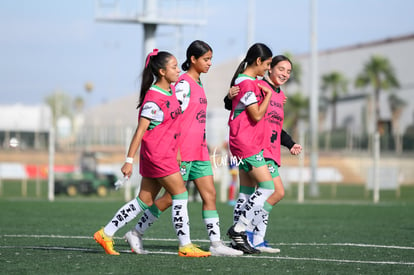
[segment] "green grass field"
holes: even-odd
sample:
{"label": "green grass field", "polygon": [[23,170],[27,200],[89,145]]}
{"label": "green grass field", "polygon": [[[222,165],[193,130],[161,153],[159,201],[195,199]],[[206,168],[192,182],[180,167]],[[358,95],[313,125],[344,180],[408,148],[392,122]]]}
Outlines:
{"label": "green grass field", "polygon": [[[378,204],[373,204],[371,198],[357,191],[337,186],[336,199],[332,199],[331,186],[321,186],[321,198],[312,200],[308,199],[302,204],[296,203],[294,188],[287,196],[271,213],[267,239],[272,245],[281,249],[281,253],[275,254],[263,253],[255,256],[194,258],[182,258],[177,255],[178,242],[172,229],[170,210],[163,214],[158,223],[154,224],[144,237],[144,247],[151,252],[147,255],[137,255],[130,252],[129,247],[122,238],[123,234],[135,224],[130,224],[119,231],[115,240],[115,248],[121,252],[121,256],[111,256],[104,254],[103,250],[92,238],[93,233],[106,223],[123,203],[121,192],[113,192],[106,198],[80,196],[73,198],[58,196],[54,202],[47,202],[43,195],[38,199],[30,189],[26,198],[19,197],[19,190],[11,191],[10,187],[3,186],[3,194],[0,198],[0,265],[2,274],[186,274],[386,274],[414,274],[414,197],[411,189],[402,190],[400,198],[396,199],[394,192],[382,193],[382,201]],[[193,202],[189,204],[192,240],[207,250],[209,245],[201,216],[201,203]],[[220,215],[223,241],[229,241],[225,233],[231,223],[232,207],[225,204],[217,204]]]}

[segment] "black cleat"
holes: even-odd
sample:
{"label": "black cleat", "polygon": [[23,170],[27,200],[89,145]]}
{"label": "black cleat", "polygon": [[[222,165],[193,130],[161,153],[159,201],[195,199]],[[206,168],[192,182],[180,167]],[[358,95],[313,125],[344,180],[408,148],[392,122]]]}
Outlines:
{"label": "black cleat", "polygon": [[230,227],[227,233],[228,237],[232,240],[231,245],[232,248],[242,251],[246,254],[259,254],[260,250],[254,248],[248,243],[246,234],[243,230],[243,232],[237,232],[234,230],[234,226]]}

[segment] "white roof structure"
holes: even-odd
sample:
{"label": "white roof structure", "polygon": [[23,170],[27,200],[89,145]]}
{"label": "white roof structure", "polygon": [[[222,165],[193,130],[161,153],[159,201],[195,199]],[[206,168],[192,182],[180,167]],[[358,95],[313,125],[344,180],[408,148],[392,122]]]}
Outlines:
{"label": "white roof structure", "polygon": [[29,105],[15,104],[13,105],[0,105],[0,131],[33,132],[48,132],[50,128],[52,119],[51,111],[49,107],[45,105]]}

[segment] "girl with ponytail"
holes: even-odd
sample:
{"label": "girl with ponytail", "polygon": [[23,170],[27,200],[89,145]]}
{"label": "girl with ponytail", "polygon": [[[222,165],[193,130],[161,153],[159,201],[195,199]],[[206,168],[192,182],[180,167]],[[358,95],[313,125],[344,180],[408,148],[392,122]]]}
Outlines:
{"label": "girl with ponytail", "polygon": [[257,207],[261,208],[269,196],[273,193],[274,187],[271,175],[267,167],[263,154],[263,150],[269,145],[266,122],[263,118],[267,110],[272,95],[269,87],[260,84],[259,79],[263,77],[270,68],[270,64],[272,59],[272,51],[264,44],[260,43],[256,43],[249,48],[245,57],[237,68],[230,83],[230,87],[235,86],[239,88],[239,93],[232,100],[232,108],[229,119],[229,143],[231,154],[242,162],[239,166],[239,175],[240,183],[244,183],[240,187],[240,192],[247,195],[239,198],[235,206],[234,212],[238,214],[237,219],[227,232],[228,236],[232,239],[232,246],[248,254],[259,253],[261,251],[251,246],[247,240],[246,230],[253,227],[252,221],[255,215],[254,211]]}

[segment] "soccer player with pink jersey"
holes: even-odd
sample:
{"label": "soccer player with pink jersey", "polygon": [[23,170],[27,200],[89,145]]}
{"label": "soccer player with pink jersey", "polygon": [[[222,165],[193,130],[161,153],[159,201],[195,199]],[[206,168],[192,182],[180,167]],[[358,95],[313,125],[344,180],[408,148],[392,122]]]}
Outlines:
{"label": "soccer player with pink jersey", "polygon": [[179,241],[178,255],[185,257],[206,257],[212,254],[202,250],[192,243],[190,237],[189,219],[187,209],[188,193],[181,175],[177,159],[181,126],[181,108],[175,93],[175,88],[171,84],[178,80],[180,70],[175,57],[168,52],[155,50],[148,55],[143,73],[138,108],[140,108],[137,128],[130,144],[125,163],[121,169],[124,176],[131,177],[133,158],[140,147],[140,172],[142,176],[141,188],[137,197],[127,203],[119,209],[105,227],[99,230],[94,234],[94,238],[104,249],[107,254],[120,255],[113,247],[113,236],[117,231],[135,218],[139,213],[144,211],[152,205],[162,187],[172,196],[172,223]]}
{"label": "soccer player with pink jersey", "polygon": [[[279,55],[272,58],[271,67],[266,77],[261,82],[273,91],[272,96],[265,118],[269,126],[268,130],[269,134],[270,145],[265,149],[263,154],[274,182],[275,190],[271,196],[265,202],[263,208],[256,207],[257,214],[253,220],[252,227],[246,231],[250,244],[261,251],[271,253],[278,253],[281,249],[272,248],[264,238],[267,229],[269,213],[274,205],[280,201],[284,196],[284,188],[278,170],[281,163],[280,158],[280,148],[281,144],[289,148],[292,155],[296,155],[300,153],[302,149],[301,145],[295,143],[289,135],[281,128],[283,127],[284,113],[283,106],[286,100],[285,94],[279,87],[287,82],[290,77],[292,66],[291,61],[283,55]],[[234,213],[234,222],[236,222],[240,213],[238,209],[242,208],[250,194],[240,193]],[[239,92],[232,88],[225,100],[226,109],[231,109],[231,99]]]}
{"label": "soccer player with pink jersey", "polygon": [[[181,106],[182,112],[180,145],[181,163],[180,170],[184,181],[194,181],[203,201],[202,210],[202,215],[210,241],[210,251],[213,256],[235,256],[244,254],[241,251],[225,246],[221,239],[219,223],[219,216],[216,207],[216,192],[214,184],[212,167],[206,141],[206,120],[207,100],[203,86],[199,76],[203,73],[207,73],[211,66],[212,54],[212,49],[205,41],[195,40],[189,46],[186,53],[186,60],[182,65],[182,69],[187,72],[182,74],[175,86],[177,98]],[[143,248],[142,237],[145,231],[158,219],[162,212],[171,206],[171,195],[167,193],[160,198],[149,208],[144,213],[135,227],[124,236],[135,253],[139,254],[146,253]]]}
{"label": "soccer player with pink jersey", "polygon": [[[240,192],[252,194],[248,197],[247,201],[240,210],[241,214],[233,226],[229,228],[227,235],[232,239],[232,247],[242,251],[247,254],[260,253],[260,250],[253,248],[249,243],[247,239],[246,230],[252,226],[252,221],[255,215],[254,210],[256,206],[263,207],[266,200],[274,191],[274,186],[271,175],[267,167],[263,154],[263,150],[269,146],[268,129],[267,121],[264,118],[272,96],[272,91],[257,80],[257,77],[263,77],[270,68],[272,53],[270,49],[265,45],[261,43],[257,43],[250,47],[244,59],[238,67],[232,79],[230,86],[238,86],[240,90],[236,97],[232,98],[232,108],[229,118],[229,144],[232,155],[243,161],[239,166]],[[255,190],[256,185],[259,187]]]}

